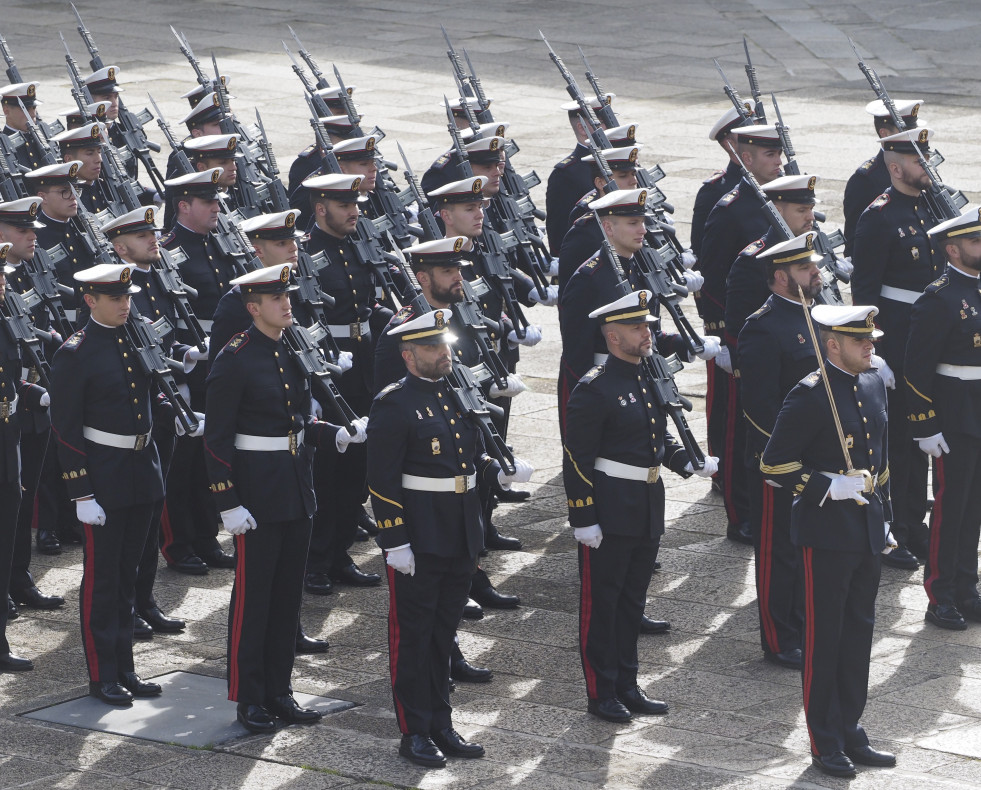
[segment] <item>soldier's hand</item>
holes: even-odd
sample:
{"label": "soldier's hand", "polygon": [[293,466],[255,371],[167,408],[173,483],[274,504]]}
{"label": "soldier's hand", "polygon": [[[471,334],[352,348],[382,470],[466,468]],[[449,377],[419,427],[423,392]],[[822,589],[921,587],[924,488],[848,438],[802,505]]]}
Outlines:
{"label": "soldier's hand", "polygon": [[39,397],[39,405],[41,408],[45,408],[49,407],[50,403],[50,394],[46,391]]}
{"label": "soldier's hand", "polygon": [[862,504],[868,504],[868,500],[862,495],[865,483],[864,477],[856,475],[846,475],[842,474],[831,477],[831,484],[828,491],[828,495],[832,500],[841,501],[850,499]]}
{"label": "soldier's hand", "polygon": [[355,434],[351,435],[346,428],[339,429],[335,437],[335,442],[338,452],[342,453],[345,452],[349,444],[356,444],[363,443],[366,439],[366,430],[369,418],[365,416],[352,421],[352,425],[355,429]]}
{"label": "soldier's hand", "polygon": [[942,454],[951,452],[942,432],[926,438],[916,440],[921,451],[935,458],[940,458]]}
{"label": "soldier's hand", "polygon": [[693,465],[690,461],[683,470],[703,478],[710,478],[718,472],[718,457],[710,456],[705,456],[702,469],[694,469]]}
{"label": "soldier's hand", "polygon": [[191,437],[199,437],[203,435],[205,423],[205,414],[197,412],[192,412],[198,424],[197,428],[189,434],[187,434],[186,430],[181,422],[179,418],[175,417],[175,432],[177,436],[183,436],[186,434]]}
{"label": "soldier's hand", "polygon": [[542,328],[534,325],[529,325],[525,330],[525,334],[524,338],[519,339],[515,330],[511,330],[507,336],[510,348],[514,348],[520,345],[529,346],[533,346],[540,342],[542,338]]}
{"label": "soldier's hand", "polygon": [[599,525],[591,525],[593,526],[577,528],[573,531],[577,541],[590,548],[598,549],[602,541],[603,537],[602,531]]}
{"label": "soldier's hand", "polygon": [[188,363],[194,363],[208,360],[209,356],[210,341],[210,337],[205,337],[205,348],[202,352],[197,346],[191,346],[184,355],[185,368],[185,372],[189,372],[187,368]]}
{"label": "soldier's hand", "polygon": [[523,382],[517,374],[508,374],[506,381],[506,386],[502,389],[498,388],[496,383],[491,385],[489,391],[490,397],[505,397],[512,398],[527,390],[527,386]]}
{"label": "soldier's hand", "polygon": [[896,378],[893,371],[884,358],[877,355],[873,354],[871,360],[872,367],[878,374],[885,384],[886,388],[896,390]]}
{"label": "soldier's hand", "polygon": [[340,351],[336,364],[340,368],[342,373],[352,369],[353,367],[353,352],[347,351]]}
{"label": "soldier's hand", "polygon": [[881,553],[884,554],[888,554],[899,547],[898,542],[891,531],[889,522],[884,522],[885,540],[885,545]]}
{"label": "soldier's hand", "polygon": [[550,260],[549,270],[545,273],[549,277],[559,277],[559,263],[558,256],[554,255]]}
{"label": "soldier's hand", "polygon": [[692,249],[685,249],[681,255],[681,261],[684,268],[690,270],[697,262],[697,257]]}
{"label": "soldier's hand", "polygon": [[94,498],[76,500],[76,516],[81,523],[100,526],[105,524],[106,516],[105,512]]}
{"label": "soldier's hand", "polygon": [[847,279],[851,276],[854,270],[854,266],[850,257],[836,257],[834,266],[836,274]]}
{"label": "soldier's hand", "polygon": [[555,306],[558,302],[559,294],[559,290],[558,285],[550,285],[545,288],[545,294],[544,299],[539,293],[537,288],[532,290],[529,294],[529,298],[532,302],[549,307]]}
{"label": "soldier's hand", "polygon": [[723,349],[720,338],[716,336],[707,335],[702,338],[703,350],[695,356],[704,361],[709,361],[715,359]]}
{"label": "soldier's hand", "polygon": [[323,419],[323,410],[322,406],[316,398],[311,398],[310,412],[312,417],[319,419]]}
{"label": "soldier's hand", "polygon": [[249,530],[256,528],[257,523],[251,513],[244,506],[240,506],[220,512],[221,517],[224,530],[232,535],[239,535],[243,534]]}
{"label": "soldier's hand", "polygon": [[704,278],[700,273],[689,270],[685,270],[684,275],[685,282],[689,293],[694,293],[700,291],[704,283]]}
{"label": "soldier's hand", "polygon": [[414,554],[410,546],[408,545],[386,551],[386,563],[398,572],[412,576],[415,572],[415,563]]}
{"label": "soldier's hand", "polygon": [[507,491],[513,483],[524,483],[529,482],[534,471],[534,467],[529,463],[520,458],[516,457],[514,458],[515,471],[513,475],[507,475],[502,469],[498,475],[498,483]]}

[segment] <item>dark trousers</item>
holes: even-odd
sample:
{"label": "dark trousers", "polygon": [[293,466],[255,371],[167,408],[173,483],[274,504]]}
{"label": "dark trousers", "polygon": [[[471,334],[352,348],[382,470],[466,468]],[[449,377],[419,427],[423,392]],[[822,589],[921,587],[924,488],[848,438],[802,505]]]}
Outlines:
{"label": "dark trousers", "polygon": [[94,682],[116,681],[119,673],[134,671],[132,647],[133,641],[135,582],[137,567],[146,539],[152,508],[150,503],[115,509],[105,509],[106,521],[104,525],[83,525],[83,543],[84,561],[80,595],[81,631],[90,680]]}
{"label": "dark trousers", "polygon": [[[40,433],[22,433],[20,446],[22,467],[21,482],[23,488],[21,506],[17,515],[17,525],[11,552],[7,557],[11,562],[9,581],[10,592],[18,592],[32,586],[34,582],[30,572],[32,529],[37,514],[39,528],[51,530],[55,527],[50,506],[42,508],[40,489],[50,430],[46,430]],[[41,520],[41,510],[44,510],[45,520]]]}
{"label": "dark trousers", "polygon": [[715,478],[722,490],[727,517],[730,524],[738,524],[748,521],[750,517],[747,490],[746,468],[743,460],[745,444],[745,425],[739,395],[738,384],[734,376],[727,373],[712,361],[707,362],[707,380],[706,403],[709,452],[719,458],[719,470]]}
{"label": "dark trousers", "polygon": [[389,587],[389,642],[391,679],[397,722],[401,733],[426,735],[451,726],[451,706],[449,700],[450,658],[457,626],[466,603],[475,561],[468,557],[445,558],[427,554],[416,554],[416,571],[412,576],[398,572],[386,565]]}
{"label": "dark trousers", "polygon": [[757,598],[760,621],[761,643],[764,652],[778,653],[801,647],[801,632],[803,625],[803,592],[799,566],[799,552],[790,541],[790,526],[793,495],[790,490],[767,485],[758,470],[747,469],[752,527],[754,542]]}
{"label": "dark trousers", "polygon": [[636,686],[638,669],[637,640],[646,602],[647,589],[651,579],[659,544],[650,538],[605,535],[598,550],[578,544],[579,570],[581,585],[579,613],[580,654],[589,699],[607,699]]}
{"label": "dark trousers", "polygon": [[[890,491],[894,520],[890,523],[893,534],[901,546],[924,544],[929,539],[923,526],[927,509],[927,486],[929,471],[929,457],[920,450],[913,438],[910,423],[905,417],[908,413],[903,387],[898,385],[896,390],[887,390],[889,419],[888,426],[888,459],[890,475]],[[902,371],[896,369],[897,382],[903,382]]]}
{"label": "dark trousers", "polygon": [[804,707],[812,754],[823,755],[867,745],[869,740],[859,722],[866,703],[876,600],[881,568],[880,555],[869,552],[844,552],[805,547],[800,547],[805,596],[805,620],[802,679]]}
{"label": "dark trousers", "polygon": [[929,556],[924,575],[924,586],[931,604],[958,604],[978,597],[978,547],[981,528],[981,439],[958,434],[944,434],[951,451],[934,460],[934,486],[935,502],[931,518]]}
{"label": "dark trousers", "polygon": [[[161,519],[167,499],[163,498],[154,503],[146,540],[139,564],[135,587],[137,614],[157,605],[153,593],[157,570]],[[153,438],[159,452],[162,477],[167,480],[175,443],[174,436],[157,427],[159,423],[155,423]]]}
{"label": "dark trousers", "polygon": [[6,596],[9,588],[12,556],[17,526],[17,515],[21,500],[21,485],[18,480],[0,484],[0,605],[0,656],[11,652],[5,633],[8,617],[8,610]]}
{"label": "dark trousers", "polygon": [[161,552],[168,563],[177,562],[190,554],[207,554],[219,548],[217,538],[219,518],[209,490],[209,484],[205,464],[202,438],[185,436],[177,438],[167,479],[166,506],[161,519]]}
{"label": "dark trousers", "polygon": [[228,661],[228,699],[242,703],[263,705],[268,699],[290,693],[290,681],[295,655],[295,644],[302,594],[304,568],[310,538],[311,522],[308,517],[282,522],[260,522],[256,528],[235,537],[236,566],[229,610],[227,655]]}

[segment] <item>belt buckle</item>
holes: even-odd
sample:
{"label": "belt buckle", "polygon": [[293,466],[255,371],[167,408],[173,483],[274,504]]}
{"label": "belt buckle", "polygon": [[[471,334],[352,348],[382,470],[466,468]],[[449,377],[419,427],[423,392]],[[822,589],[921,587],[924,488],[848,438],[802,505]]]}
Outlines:
{"label": "belt buckle", "polygon": [[4,403],[0,403],[0,418],[7,419],[10,415],[10,403],[6,401],[2,402]]}
{"label": "belt buckle", "polygon": [[455,489],[455,493],[460,494],[466,493],[467,489],[467,476],[459,475],[454,477]]}
{"label": "belt buckle", "polygon": [[294,434],[291,431],[288,435],[289,445],[289,449],[292,455],[296,455],[298,444],[298,437]]}
{"label": "belt buckle", "polygon": [[657,482],[659,478],[659,466],[648,468],[647,484],[653,484]]}
{"label": "belt buckle", "polygon": [[354,323],[350,324],[350,331],[351,337],[359,341],[362,339],[362,335],[361,324],[359,321]]}
{"label": "belt buckle", "polygon": [[143,450],[146,446],[148,440],[149,434],[143,434],[137,436],[134,446],[134,451],[139,452]]}

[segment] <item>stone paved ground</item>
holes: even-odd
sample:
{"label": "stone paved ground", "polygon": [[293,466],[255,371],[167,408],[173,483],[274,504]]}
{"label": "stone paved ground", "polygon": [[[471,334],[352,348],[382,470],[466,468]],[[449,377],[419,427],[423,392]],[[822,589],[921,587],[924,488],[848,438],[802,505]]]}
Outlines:
{"label": "stone paved ground", "polygon": [[[467,657],[494,670],[496,679],[486,686],[461,686],[454,696],[456,725],[488,746],[488,758],[427,773],[399,760],[386,669],[386,590],[351,591],[303,602],[306,629],[332,641],[328,657],[300,657],[293,682],[298,690],[352,700],[358,706],[312,729],[293,728],[200,751],[24,720],[18,714],[84,694],[85,671],[77,626],[78,549],[33,564],[43,588],[68,597],[64,612],[25,614],[7,629],[15,650],[37,660],[34,673],[0,676],[0,788],[354,788],[385,785],[500,789],[844,787],[809,768],[798,676],[760,661],[750,550],[725,541],[721,503],[702,481],[667,478],[669,524],[647,611],[674,623],[670,636],[642,638],[642,686],[672,704],[671,715],[619,727],[587,717],[577,652],[575,546],[564,519],[554,394],[559,345],[555,313],[535,308],[548,336],[522,363],[532,390],[516,401],[511,436],[518,452],[536,465],[531,503],[500,510],[500,524],[526,544],[522,552],[491,554],[485,565],[501,590],[522,595],[523,607],[462,626],[461,639]],[[459,47],[465,46],[522,149],[519,162],[543,175],[572,142],[558,105],[566,94],[536,35],[540,27],[578,74],[574,45],[582,42],[625,119],[638,121],[646,161],[662,163],[683,238],[697,186],[723,161],[706,131],[726,105],[711,58],[718,57],[742,91],[741,35],[747,34],[764,89],[777,91],[804,169],[824,176],[821,187],[832,226],[840,222],[840,193],[851,170],[875,150],[862,107],[870,97],[843,35],[854,37],[897,95],[926,98],[925,116],[938,131],[937,143],[951,162],[941,171],[977,201],[981,178],[972,132],[979,126],[977,18],[971,2],[754,0],[750,2],[609,0],[604,4],[551,0],[369,2],[116,2],[84,0],[79,5],[106,59],[120,67],[130,107],[143,107],[148,88],[174,124],[186,109],[178,96],[194,82],[166,26],[184,30],[203,61],[216,52],[242,115],[259,106],[284,170],[310,135],[301,94],[279,44],[291,23],[324,67],[336,61],[366,117],[402,143],[419,171],[445,147],[444,119],[435,103],[453,88],[437,23],[443,22]],[[981,780],[981,630],[947,633],[924,626],[921,574],[883,570],[866,724],[877,745],[899,751],[899,769],[861,772],[852,787],[975,788]],[[138,667],[148,677],[176,669],[223,676],[226,607],[232,577],[226,571],[191,580],[162,568],[156,592],[165,609],[190,621],[186,634],[138,645]],[[78,59],[84,54],[66,3],[3,0],[0,25],[26,77],[41,79],[47,117],[70,105],[57,31],[64,31]],[[704,437],[702,372],[693,366],[682,377],[682,389],[696,400],[693,429]],[[366,570],[381,571],[379,551],[359,543],[357,560]]]}

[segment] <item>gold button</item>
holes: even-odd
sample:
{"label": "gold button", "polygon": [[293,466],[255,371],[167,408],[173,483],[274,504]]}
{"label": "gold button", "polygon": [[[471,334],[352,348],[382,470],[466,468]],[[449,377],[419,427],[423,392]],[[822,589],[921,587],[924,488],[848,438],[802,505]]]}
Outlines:
{"label": "gold button", "polygon": [[128,358],[128,354],[127,352],[123,352],[123,356],[124,358]]}
{"label": "gold button", "polygon": [[646,403],[648,409],[653,408],[651,403]]}
{"label": "gold button", "polygon": [[442,398],[443,396],[441,392],[437,392],[437,397]]}
{"label": "gold button", "polygon": [[461,467],[464,469],[468,468],[467,467],[466,463],[461,463]]}
{"label": "gold button", "polygon": [[[461,438],[459,433],[456,433],[454,437],[458,439]],[[453,420],[451,420],[451,425],[453,422]]]}
{"label": "gold button", "polygon": [[463,449],[462,448],[458,448],[458,453],[462,454],[463,453]]}
{"label": "gold button", "polygon": [[455,419],[450,418],[450,424],[453,425],[455,425]]}
{"label": "gold button", "polygon": [[134,398],[133,401],[134,404],[138,404],[138,399]]}
{"label": "gold button", "polygon": [[290,389],[289,384],[284,384],[284,388],[287,390],[289,390]]}
{"label": "gold button", "polygon": [[135,383],[131,382],[131,389],[135,389]]}
{"label": "gold button", "polygon": [[858,401],[857,405],[861,408],[862,406],[862,402],[860,401]]}
{"label": "gold button", "polygon": [[279,368],[279,372],[282,373],[284,372],[284,369],[283,368]]}
{"label": "gold button", "polygon": [[653,418],[651,418],[651,423],[653,424],[657,421]]}
{"label": "gold button", "polygon": [[277,350],[275,353],[274,351],[274,357],[278,358],[279,355]]}
{"label": "gold button", "polygon": [[123,339],[121,338],[117,338],[117,342],[121,344],[123,343]]}
{"label": "gold button", "polygon": [[142,419],[142,414],[138,414],[137,419],[140,420]]}
{"label": "gold button", "polygon": [[448,406],[444,405],[443,407],[444,411],[449,411]]}
{"label": "gold button", "polygon": [[871,455],[873,454],[873,450],[870,448],[868,452],[870,456]]}
{"label": "gold button", "polygon": [[868,422],[868,418],[867,417],[863,417],[863,422],[866,423]]}

